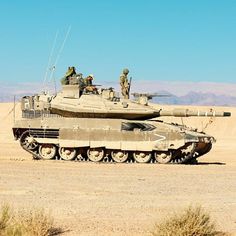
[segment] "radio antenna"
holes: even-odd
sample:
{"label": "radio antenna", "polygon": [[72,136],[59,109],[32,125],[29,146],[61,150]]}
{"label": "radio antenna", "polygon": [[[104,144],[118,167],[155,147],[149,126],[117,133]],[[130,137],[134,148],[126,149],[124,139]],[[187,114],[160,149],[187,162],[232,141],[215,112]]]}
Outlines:
{"label": "radio antenna", "polygon": [[71,26],[69,26],[69,27],[66,34],[63,42],[61,46],[57,56],[55,62],[51,68],[51,73],[49,81],[50,83],[53,77],[54,73],[54,72],[56,68],[58,62],[61,54],[63,50],[67,39],[71,30]]}
{"label": "radio antenna", "polygon": [[45,84],[47,80],[48,74],[49,69],[50,71],[50,67],[53,55],[55,49],[56,43],[58,36],[58,29],[55,35],[55,36],[51,50],[49,57],[48,62],[46,69],[46,70],[43,82],[43,87],[45,87]]}

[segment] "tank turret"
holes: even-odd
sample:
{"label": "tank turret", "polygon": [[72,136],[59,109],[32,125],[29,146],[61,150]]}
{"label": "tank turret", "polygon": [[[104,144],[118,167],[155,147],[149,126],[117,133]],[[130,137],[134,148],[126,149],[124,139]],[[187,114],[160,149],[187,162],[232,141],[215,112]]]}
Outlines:
{"label": "tank turret", "polygon": [[63,85],[61,91],[54,96],[46,94],[37,95],[29,97],[24,97],[22,100],[22,109],[25,114],[37,111],[60,115],[64,117],[97,118],[118,118],[134,120],[139,119],[143,120],[155,118],[162,116],[188,117],[191,116],[218,116],[216,117],[230,116],[229,112],[204,111],[184,109],[163,110],[148,104],[148,100],[157,95],[143,94],[137,96],[137,92],[135,95],[136,100],[124,99],[120,98],[116,92],[111,88],[107,89],[103,89],[99,92],[95,90],[87,92],[81,90],[79,85]]}
{"label": "tank turret", "polygon": [[157,105],[147,103],[152,97],[161,95],[155,94],[145,94],[133,93],[134,100],[120,98],[118,94],[113,88],[103,89],[98,89],[93,85],[86,86],[73,80],[73,83],[66,84],[62,85],[62,90],[56,94],[52,95],[45,93],[23,97],[21,102],[22,114],[22,119],[16,121],[13,128],[13,132],[15,139],[20,141],[21,147],[38,159],[55,159],[72,160],[76,159],[81,161],[88,160],[95,162],[104,161],[118,162],[159,163],[186,163],[194,161],[201,156],[209,152],[215,139],[211,136],[206,134],[184,126],[156,120],[156,118],[164,116],[182,117],[197,116],[221,117],[230,116],[230,112],[220,112],[211,110],[207,111],[180,109],[165,110]]}

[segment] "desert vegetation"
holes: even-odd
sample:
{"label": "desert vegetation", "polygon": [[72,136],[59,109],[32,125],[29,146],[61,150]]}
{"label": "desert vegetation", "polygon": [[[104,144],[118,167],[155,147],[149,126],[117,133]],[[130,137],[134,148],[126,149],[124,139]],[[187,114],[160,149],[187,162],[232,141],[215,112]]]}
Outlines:
{"label": "desert vegetation", "polygon": [[182,211],[177,213],[172,214],[172,215],[161,222],[156,224],[152,233],[153,236],[222,236],[227,234],[217,231],[215,222],[212,221],[209,213],[204,210],[201,206],[190,206]]}
{"label": "desert vegetation", "polygon": [[44,209],[38,209],[26,210],[14,211],[12,207],[7,204],[3,204],[0,211],[0,235],[3,236],[47,236],[58,235],[62,233],[62,229],[55,227],[53,217],[49,213],[45,213]]}
{"label": "desert vegetation", "polygon": [[[11,207],[7,204],[3,204],[0,210],[0,236],[49,236],[58,235],[64,232],[62,229],[55,226],[53,217],[42,209],[22,210],[16,211]],[[189,207],[179,212],[173,214],[165,219],[159,223],[155,224],[154,228],[151,232],[152,236],[227,236],[228,234],[221,232],[217,231],[215,222],[211,218],[209,213],[200,206],[189,206]]]}

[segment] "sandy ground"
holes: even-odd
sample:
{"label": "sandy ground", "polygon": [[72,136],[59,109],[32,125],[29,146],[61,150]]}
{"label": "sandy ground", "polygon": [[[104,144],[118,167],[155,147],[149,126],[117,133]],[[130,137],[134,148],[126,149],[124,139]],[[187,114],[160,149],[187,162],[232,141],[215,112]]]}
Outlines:
{"label": "sandy ground", "polygon": [[[231,118],[214,118],[212,123],[204,130],[218,139],[211,152],[200,159],[199,165],[116,164],[101,164],[57,161],[34,161],[25,151],[21,150],[18,142],[14,141],[11,131],[11,127],[13,122],[12,113],[8,115],[12,108],[13,104],[3,103],[0,106],[0,203],[7,202],[18,208],[43,207],[51,212],[58,224],[69,230],[63,235],[149,235],[155,222],[159,221],[173,212],[190,205],[200,204],[209,211],[217,223],[219,229],[232,233],[236,233],[236,108],[217,108],[217,110],[225,110],[233,112]],[[183,122],[193,127],[204,128],[208,122],[210,118],[184,118]],[[174,122],[182,122],[181,118],[175,118]],[[17,114],[20,109],[17,105]]]}

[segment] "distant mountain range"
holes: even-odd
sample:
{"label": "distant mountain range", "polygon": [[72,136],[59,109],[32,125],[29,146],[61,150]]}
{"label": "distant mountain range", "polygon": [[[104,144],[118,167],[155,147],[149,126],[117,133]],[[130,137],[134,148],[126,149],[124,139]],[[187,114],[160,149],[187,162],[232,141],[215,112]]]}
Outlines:
{"label": "distant mountain range", "polygon": [[[18,101],[24,96],[27,95],[25,94],[19,94],[15,95],[11,94],[0,94],[0,102],[13,102],[14,100],[14,96],[15,98],[15,100]],[[26,94],[28,95],[30,95],[30,94]]]}
{"label": "distant mountain range", "polygon": [[[151,102],[162,104],[184,105],[194,105],[225,106],[236,106],[236,96],[222,95],[217,95],[213,93],[212,93],[190,92],[185,95],[181,96],[177,96],[168,92],[163,90],[164,91],[160,91],[156,94],[164,95],[168,95],[166,96],[154,97]],[[0,94],[0,102],[13,102],[14,100],[14,95],[12,94]],[[17,94],[16,97],[16,101],[19,101],[21,97],[26,95],[27,94],[23,93],[21,94]],[[29,92],[27,95],[30,95]]]}
{"label": "distant mountain range", "polygon": [[213,93],[207,93],[195,92],[191,91],[189,92],[185,95],[181,96],[177,96],[166,91],[161,91],[157,94],[165,94],[169,96],[163,97],[154,97],[152,101],[156,103],[165,104],[187,105],[202,105],[209,106],[207,105],[214,106],[236,106],[236,96],[222,95],[217,95]]}

